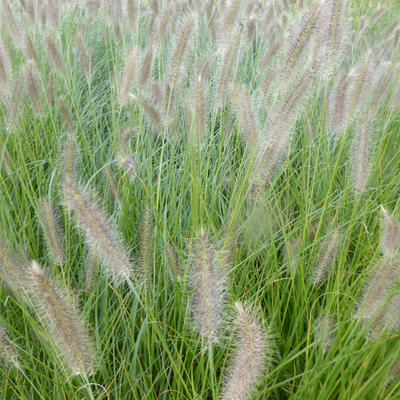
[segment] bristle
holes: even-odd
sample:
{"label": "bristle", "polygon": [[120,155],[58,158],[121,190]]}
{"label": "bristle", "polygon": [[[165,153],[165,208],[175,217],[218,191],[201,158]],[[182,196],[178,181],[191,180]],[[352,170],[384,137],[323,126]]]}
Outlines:
{"label": "bristle", "polygon": [[31,267],[27,272],[29,284],[27,292],[32,303],[39,315],[42,322],[46,328],[51,340],[55,345],[59,351],[66,368],[73,375],[83,375],[90,376],[94,371],[94,358],[93,349],[91,344],[82,319],[75,305],[76,302],[67,290],[58,286],[39,266],[34,260]]}
{"label": "bristle", "polygon": [[64,182],[64,195],[66,204],[74,213],[78,223],[92,252],[102,258],[104,264],[112,277],[113,277],[117,284],[130,279],[132,275],[133,270],[126,251],[122,247],[120,239],[116,229],[111,221],[103,214],[96,201],[92,199],[88,192],[82,189],[77,183],[72,180],[68,180]]}
{"label": "bristle", "polygon": [[399,244],[400,236],[400,224],[398,220],[384,208],[382,207],[383,222],[382,225],[381,242],[381,246],[383,255],[389,255],[394,253]]}
{"label": "bristle", "polygon": [[330,232],[324,241],[321,247],[320,253],[315,268],[314,273],[313,280],[315,284],[320,284],[327,276],[331,267],[332,267],[340,242],[340,228],[336,228]]}
{"label": "bristle", "polygon": [[221,396],[221,400],[248,400],[255,393],[258,381],[266,374],[268,365],[266,364],[271,353],[271,347],[270,338],[264,327],[250,307],[246,306],[239,302],[235,302],[236,314],[235,324],[237,329],[236,338],[235,352],[231,360],[224,389]]}
{"label": "bristle", "polygon": [[59,218],[51,203],[47,199],[43,198],[41,202],[40,219],[45,237],[47,242],[49,251],[52,258],[57,264],[62,264],[64,261],[64,245],[63,236],[59,224]]}
{"label": "bristle", "polygon": [[191,271],[190,275],[193,294],[192,312],[195,330],[200,333],[201,339],[212,343],[218,340],[223,319],[222,311],[223,307],[224,287],[224,281],[223,270],[218,263],[218,257],[216,249],[210,243],[204,230],[202,229],[199,234],[198,239],[193,251],[191,262]]}

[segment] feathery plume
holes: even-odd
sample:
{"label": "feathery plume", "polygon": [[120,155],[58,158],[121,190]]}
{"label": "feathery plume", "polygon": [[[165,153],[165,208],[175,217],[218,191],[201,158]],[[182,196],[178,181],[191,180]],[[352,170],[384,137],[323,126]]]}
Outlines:
{"label": "feathery plume", "polygon": [[28,86],[28,90],[31,96],[32,101],[35,111],[41,116],[44,112],[41,100],[41,92],[39,84],[37,77],[37,73],[32,62],[29,62],[27,66],[26,73],[26,81]]}
{"label": "feathery plume", "polygon": [[262,376],[266,373],[266,360],[271,350],[269,340],[264,328],[261,323],[254,314],[250,307],[246,306],[239,302],[235,302],[235,306],[237,314],[235,322],[237,327],[237,340],[235,352],[231,360],[230,365],[222,395],[220,400],[246,400],[250,399],[256,388],[257,383]]}
{"label": "feathery plume", "polygon": [[181,279],[181,269],[178,257],[178,255],[172,242],[168,241],[166,245],[166,250],[168,261],[173,275],[179,282]]}
{"label": "feathery plume", "polygon": [[224,8],[222,17],[220,25],[217,30],[217,45],[222,48],[227,47],[231,39],[231,35],[234,29],[241,10],[241,6],[242,0],[233,0],[226,3],[226,7]]}
{"label": "feathery plume", "polygon": [[319,5],[315,5],[304,15],[298,26],[293,29],[289,40],[290,44],[287,53],[282,73],[292,70],[301,57],[305,50],[311,42],[311,38],[316,29],[318,19],[320,15],[321,10]]}
{"label": "feathery plume", "polygon": [[54,67],[61,75],[65,74],[61,53],[57,45],[52,37],[48,34],[46,37],[47,49],[48,47],[50,57]]}
{"label": "feathery plume", "polygon": [[349,82],[349,78],[347,73],[342,73],[340,78],[331,90],[328,99],[328,108],[329,126],[330,130],[334,133],[336,137],[340,136],[344,129],[348,120],[348,106],[347,101]]}
{"label": "feathery plume", "polygon": [[357,317],[360,319],[367,319],[376,318],[378,312],[382,310],[390,296],[390,290],[395,283],[399,281],[400,275],[400,257],[397,256],[383,261],[367,283],[363,291],[362,297],[359,301],[357,309]]}
{"label": "feathery plume", "polygon": [[337,227],[332,231],[328,234],[321,247],[320,253],[315,268],[314,272],[313,281],[315,284],[319,284],[326,278],[333,263],[340,243],[340,228]]}
{"label": "feathery plume", "polygon": [[26,53],[25,53],[27,57],[29,62],[34,62],[36,66],[39,66],[39,60],[33,45],[33,43],[29,35],[26,32],[25,37],[25,49]]}
{"label": "feathery plume", "polygon": [[140,70],[141,70],[140,80],[140,84],[142,87],[146,87],[146,85],[151,75],[152,64],[154,55],[154,49],[152,44],[150,44],[144,56],[142,61]]}
{"label": "feathery plume", "polygon": [[78,33],[76,39],[76,47],[80,62],[81,65],[85,75],[87,79],[90,79],[91,73],[91,58],[86,49],[81,35],[82,34]]}
{"label": "feathery plume", "polygon": [[7,113],[7,121],[9,125],[13,124],[15,121],[17,115],[18,107],[20,103],[22,95],[24,89],[25,79],[24,73],[19,73],[19,74],[15,82],[11,97],[11,100],[8,106]]}
{"label": "feathery plume", "polygon": [[128,102],[128,96],[131,84],[133,80],[137,63],[138,56],[137,51],[134,47],[128,53],[125,58],[124,66],[121,83],[120,89],[119,102],[122,107],[126,106]]}
{"label": "feathery plume", "polygon": [[10,339],[4,326],[0,323],[0,360],[6,365],[11,365],[17,368],[21,368],[18,361],[18,352],[16,347],[14,343]]}
{"label": "feathery plume", "polygon": [[91,251],[99,257],[117,283],[125,280],[129,280],[132,275],[132,268],[127,253],[123,248],[117,231],[112,222],[102,213],[95,200],[73,180],[67,179],[64,183],[64,195],[66,205],[73,211],[79,226],[83,233]]}
{"label": "feathery plume", "polygon": [[203,228],[199,234],[198,239],[193,251],[191,262],[191,286],[194,293],[192,307],[192,312],[195,330],[199,332],[202,339],[212,343],[217,341],[223,318],[222,314],[224,291],[224,281],[223,270],[218,263],[217,251],[209,241]]}
{"label": "feathery plume", "polygon": [[237,57],[240,44],[241,31],[239,30],[232,35],[232,40],[228,48],[224,52],[218,74],[217,81],[217,86],[216,101],[217,105],[222,106],[225,100],[228,91],[229,83],[232,78],[235,62]]}
{"label": "feathery plume", "polygon": [[399,243],[400,235],[400,224],[398,220],[384,208],[381,206],[383,218],[382,224],[381,243],[382,253],[385,255],[389,255],[393,253],[396,249]]}
{"label": "feathery plume", "polygon": [[252,177],[255,181],[256,187],[261,187],[269,183],[273,175],[287,151],[290,141],[290,134],[291,128],[296,119],[300,100],[304,100],[307,95],[318,70],[319,63],[316,59],[311,65],[307,66],[301,75],[292,85],[288,86],[281,102],[273,113],[268,125],[268,137],[266,141],[262,143],[256,157],[254,168],[252,173]]}
{"label": "feathery plume", "polygon": [[382,316],[383,324],[383,329],[386,329],[392,332],[397,332],[400,327],[400,295],[397,295],[391,298],[386,307]]}
{"label": "feathery plume", "polygon": [[[206,88],[207,90],[206,82],[208,78],[207,67],[208,60],[204,60],[206,61],[201,65],[196,74],[194,74],[193,91],[193,95],[194,99],[193,104],[193,121],[192,125],[193,131],[193,135],[192,139],[194,144],[202,143],[206,135],[207,123],[207,109]],[[197,140],[195,139],[197,136]]]}
{"label": "feathery plume", "polygon": [[162,133],[164,129],[158,112],[152,104],[142,97],[133,94],[129,94],[130,97],[137,103],[138,103],[149,118],[151,122],[159,133]]}
{"label": "feathery plume", "polygon": [[31,266],[27,272],[29,284],[27,288],[27,292],[31,301],[41,320],[50,335],[50,339],[56,346],[65,365],[72,375],[91,375],[94,371],[94,359],[92,346],[84,325],[83,321],[75,305],[76,302],[67,290],[58,286],[40,267],[34,260]]}
{"label": "feathery plume", "polygon": [[50,202],[45,198],[41,200],[40,220],[51,257],[58,264],[62,264],[64,261],[64,247],[63,238],[59,224],[59,218],[55,210]]}
{"label": "feathery plume", "polygon": [[140,239],[139,244],[140,258],[139,263],[140,271],[142,276],[142,280],[145,286],[148,286],[148,282],[150,282],[152,275],[152,270],[153,270],[151,261],[150,256],[151,243],[153,227],[153,221],[150,208],[147,206],[144,211],[142,216],[140,232]]}
{"label": "feathery plume", "polygon": [[373,63],[371,57],[372,50],[368,50],[364,56],[357,66],[350,72],[349,77],[349,90],[350,92],[348,98],[348,115],[355,116],[365,103],[369,89],[371,80],[373,81],[371,74],[373,73],[372,68]]}
{"label": "feathery plume", "polygon": [[74,131],[74,125],[71,117],[67,107],[62,97],[61,96],[58,100],[58,103],[61,114],[63,118],[68,132],[73,133]]}
{"label": "feathery plume", "polygon": [[[324,20],[325,26],[320,28],[325,30],[326,34],[326,38],[329,62],[331,63],[335,60],[337,60],[342,53],[343,49],[344,39],[344,33],[345,29],[344,22],[344,18],[345,0],[328,0],[324,5],[323,10],[326,11],[327,17],[327,21]],[[326,24],[328,27],[326,30]]]}
{"label": "feathery plume", "polygon": [[195,24],[194,20],[192,16],[188,16],[183,23],[183,25],[176,39],[176,43],[175,47],[172,52],[170,59],[170,64],[168,76],[168,83],[170,87],[174,87],[183,62],[185,56],[188,51],[190,44],[190,40],[193,30]]}
{"label": "feathery plume", "polygon": [[356,135],[353,143],[352,156],[351,167],[352,179],[352,183],[353,189],[357,195],[361,194],[367,182],[368,177],[370,169],[369,154],[370,150],[369,141],[369,123],[368,116],[366,116],[359,130]]}
{"label": "feathery plume", "polygon": [[315,339],[318,344],[321,348],[324,354],[328,351],[331,346],[335,336],[331,333],[333,328],[333,323],[332,319],[330,315],[322,315],[317,324],[315,332]]}
{"label": "feathery plume", "polygon": [[232,84],[231,88],[231,92],[233,105],[239,120],[239,122],[245,134],[245,137],[248,145],[251,150],[255,150],[257,148],[259,135],[257,117],[253,106],[252,101],[249,90],[246,88],[239,88]]}
{"label": "feathery plume", "polygon": [[3,96],[7,98],[9,94],[10,89],[11,75],[11,68],[9,58],[4,48],[2,49],[0,45],[0,92]]}

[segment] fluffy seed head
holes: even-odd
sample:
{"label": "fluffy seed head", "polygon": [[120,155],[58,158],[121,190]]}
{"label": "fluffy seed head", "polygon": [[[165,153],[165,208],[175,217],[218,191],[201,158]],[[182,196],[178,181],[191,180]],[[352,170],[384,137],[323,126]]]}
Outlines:
{"label": "fluffy seed head", "polygon": [[390,297],[393,284],[399,281],[400,275],[400,257],[397,256],[383,261],[376,271],[369,280],[364,288],[362,296],[358,303],[357,312],[357,317],[360,319],[367,319],[376,318],[378,314],[384,307]]}
{"label": "fluffy seed head", "polygon": [[399,243],[400,235],[400,224],[398,220],[384,208],[382,206],[382,213],[383,217],[382,226],[381,241],[381,245],[382,251],[384,255],[388,255],[394,252],[397,247]]}
{"label": "fluffy seed head", "polygon": [[340,228],[335,228],[327,237],[323,243],[320,252],[318,260],[315,267],[314,275],[313,280],[315,284],[320,284],[327,276],[332,265],[338,249],[340,241]]}
{"label": "fluffy seed head", "polygon": [[110,219],[103,214],[97,203],[88,192],[82,189],[77,183],[72,180],[66,180],[64,183],[64,196],[66,205],[73,211],[78,224],[84,234],[87,244],[92,252],[102,259],[104,265],[115,280],[117,284],[125,280],[129,280],[132,274],[132,268],[126,250],[122,247],[120,239],[116,229]]}
{"label": "fluffy seed head", "polygon": [[353,189],[357,195],[360,195],[364,189],[367,182],[371,166],[369,160],[370,147],[369,142],[370,142],[369,133],[369,124],[368,117],[366,117],[363,122],[355,137],[353,144],[351,165],[352,185]]}
{"label": "fluffy seed head", "polygon": [[193,253],[191,261],[191,284],[193,292],[193,296],[192,311],[195,328],[199,333],[201,337],[210,343],[218,341],[219,333],[223,321],[222,308],[223,310],[224,280],[223,272],[218,262],[218,256],[216,250],[207,237],[204,229],[201,229]]}
{"label": "fluffy seed head", "polygon": [[58,286],[39,266],[34,260],[31,266],[27,272],[29,284],[26,288],[30,299],[49,335],[52,343],[56,346],[65,365],[72,375],[91,375],[94,371],[94,356],[92,346],[84,325],[83,321],[76,306],[73,298],[67,290]]}
{"label": "fluffy seed head", "polygon": [[235,322],[237,327],[235,352],[230,362],[229,370],[226,379],[226,383],[220,400],[249,400],[254,393],[258,381],[266,372],[266,360],[271,352],[271,346],[270,339],[261,323],[255,315],[253,310],[239,302],[235,302],[235,306],[237,314]]}

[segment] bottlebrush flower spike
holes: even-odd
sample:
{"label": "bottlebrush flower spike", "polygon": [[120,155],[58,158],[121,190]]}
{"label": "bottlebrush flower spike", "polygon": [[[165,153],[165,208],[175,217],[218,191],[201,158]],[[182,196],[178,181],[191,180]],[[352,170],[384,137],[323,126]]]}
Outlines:
{"label": "bottlebrush flower spike", "polygon": [[315,284],[320,284],[327,276],[332,265],[339,246],[340,240],[340,229],[336,228],[329,234],[323,243],[321,249],[319,257],[315,268],[313,280]]}
{"label": "bottlebrush flower spike", "polygon": [[360,195],[364,189],[368,179],[370,168],[369,155],[370,151],[370,147],[369,142],[370,142],[369,133],[369,120],[367,115],[355,137],[353,144],[351,166],[352,179],[352,183],[353,189],[357,195]]}
{"label": "bottlebrush flower spike", "polygon": [[400,235],[400,224],[398,220],[384,208],[381,207],[383,216],[381,245],[383,254],[388,255],[394,252],[399,243]]}
{"label": "bottlebrush flower spike", "polygon": [[87,243],[91,251],[99,257],[117,283],[131,278],[132,274],[132,268],[126,251],[123,247],[116,228],[112,222],[102,212],[95,199],[77,183],[75,168],[76,160],[74,142],[71,133],[67,138],[64,162],[64,187],[63,187],[65,203],[74,213],[79,226],[84,234]]}
{"label": "bottlebrush flower spike", "polygon": [[362,297],[358,303],[357,312],[357,317],[360,319],[365,319],[376,318],[378,312],[383,310],[382,309],[390,298],[390,292],[394,284],[399,281],[400,275],[400,256],[384,260],[369,280],[364,288]]}
{"label": "bottlebrush flower spike", "polygon": [[250,399],[256,388],[257,381],[266,373],[267,362],[266,362],[271,352],[271,347],[270,338],[266,333],[262,325],[256,318],[251,308],[244,306],[241,302],[236,302],[235,306],[237,314],[236,319],[237,333],[236,331],[237,340],[235,352],[231,360],[231,364],[226,379],[225,386],[220,400],[243,400]]}
{"label": "bottlebrush flower spike", "polygon": [[321,346],[323,353],[327,352],[331,346],[335,336],[331,333],[333,328],[333,324],[332,319],[330,315],[322,315],[317,324],[315,335],[316,342]]}
{"label": "bottlebrush flower spike", "polygon": [[192,311],[195,328],[199,333],[201,337],[210,343],[218,341],[219,332],[223,321],[223,314],[224,280],[223,269],[218,263],[219,260],[216,249],[211,245],[204,230],[205,229],[201,229],[195,249],[194,247],[191,263],[191,285],[194,293],[193,296]]}
{"label": "bottlebrush flower spike", "polygon": [[52,342],[59,351],[61,358],[72,375],[84,375],[88,376],[94,372],[94,354],[90,340],[85,328],[84,323],[75,305],[75,301],[68,291],[60,287],[51,279],[45,273],[34,260],[31,266],[27,272],[29,285],[26,289],[29,297],[43,324],[46,328]]}

